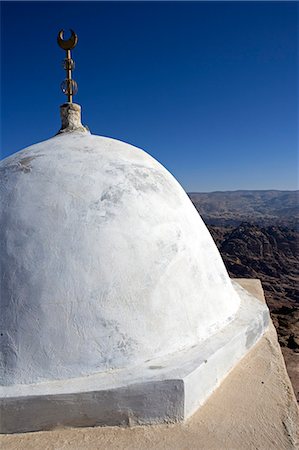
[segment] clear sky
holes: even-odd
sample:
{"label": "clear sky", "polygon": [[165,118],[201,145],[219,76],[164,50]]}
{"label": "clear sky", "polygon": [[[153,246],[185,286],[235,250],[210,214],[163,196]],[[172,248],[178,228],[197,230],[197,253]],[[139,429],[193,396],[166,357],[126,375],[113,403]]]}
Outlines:
{"label": "clear sky", "polygon": [[76,30],[80,41],[72,53],[77,66],[73,75],[80,88],[74,101],[82,105],[84,123],[96,134],[113,137],[133,144],[144,149],[167,167],[188,191],[203,191],[249,189],[296,189],[298,168],[298,2],[277,2],[1,2],[1,42],[2,158],[31,144],[51,137],[60,129],[59,105],[66,100],[59,87],[65,75],[61,65],[64,54],[55,41],[60,28]]}

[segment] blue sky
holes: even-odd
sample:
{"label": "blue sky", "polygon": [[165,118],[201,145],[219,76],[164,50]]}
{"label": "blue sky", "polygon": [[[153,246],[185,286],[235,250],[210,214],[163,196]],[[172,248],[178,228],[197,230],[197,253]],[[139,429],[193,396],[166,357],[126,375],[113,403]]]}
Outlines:
{"label": "blue sky", "polygon": [[294,2],[1,2],[1,94],[2,158],[31,144],[52,137],[60,127],[59,106],[65,99],[59,88],[64,75],[61,64],[64,54],[55,41],[59,30],[73,28],[79,36],[79,42],[73,52],[76,68],[73,75],[80,89],[73,100],[82,105],[84,123],[96,134],[113,137],[133,144],[144,149],[169,169],[187,191],[203,191],[249,189],[296,189],[298,168],[298,4]]}

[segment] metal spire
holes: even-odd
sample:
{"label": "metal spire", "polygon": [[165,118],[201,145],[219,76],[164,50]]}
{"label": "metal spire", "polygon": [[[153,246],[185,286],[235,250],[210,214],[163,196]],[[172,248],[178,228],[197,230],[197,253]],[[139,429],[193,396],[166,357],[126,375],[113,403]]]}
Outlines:
{"label": "metal spire", "polygon": [[75,63],[71,57],[71,50],[76,46],[78,41],[78,37],[75,32],[71,29],[71,37],[67,40],[63,39],[64,30],[60,30],[57,37],[57,43],[62,49],[66,51],[66,56],[63,62],[63,67],[66,71],[66,78],[61,84],[61,88],[62,92],[66,95],[68,99],[68,103],[72,103],[73,95],[77,94],[78,89],[76,81],[72,79],[72,71],[75,67]]}

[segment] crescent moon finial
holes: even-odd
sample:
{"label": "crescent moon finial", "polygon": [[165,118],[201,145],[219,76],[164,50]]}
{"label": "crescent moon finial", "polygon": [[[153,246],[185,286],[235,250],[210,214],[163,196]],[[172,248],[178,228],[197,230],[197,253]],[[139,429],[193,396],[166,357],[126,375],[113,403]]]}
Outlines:
{"label": "crescent moon finial", "polygon": [[77,87],[77,83],[72,78],[72,72],[75,66],[74,62],[71,56],[71,51],[76,45],[78,41],[78,37],[75,32],[71,29],[71,36],[68,40],[64,40],[63,36],[65,31],[63,29],[59,31],[57,38],[57,42],[60,47],[61,48],[66,51],[66,56],[63,62],[63,66],[66,71],[66,76],[65,80],[61,83],[61,87],[62,91],[67,97],[69,103],[72,103],[73,96],[77,93],[78,88]]}
{"label": "crescent moon finial", "polygon": [[71,36],[68,40],[64,40],[63,35],[64,35],[64,31],[63,29],[59,31],[57,38],[57,42],[59,46],[63,49],[67,51],[72,49],[76,46],[78,41],[78,37],[75,32],[71,29]]}

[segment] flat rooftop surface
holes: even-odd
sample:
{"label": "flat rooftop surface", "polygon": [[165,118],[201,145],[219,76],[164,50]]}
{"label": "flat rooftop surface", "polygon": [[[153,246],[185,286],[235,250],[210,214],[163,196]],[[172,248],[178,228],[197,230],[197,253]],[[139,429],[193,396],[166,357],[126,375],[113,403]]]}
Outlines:
{"label": "flat rooftop surface", "polygon": [[[0,450],[72,450],[147,450],[151,449],[188,450],[254,450],[290,450],[299,448],[299,420],[298,407],[286,369],[274,327],[271,323],[268,331],[252,349],[229,374],[219,387],[193,416],[184,423],[170,425],[142,426],[123,428],[117,427],[73,428],[57,429],[49,431],[0,436]],[[261,301],[265,301],[260,280],[238,279],[238,283]]]}

